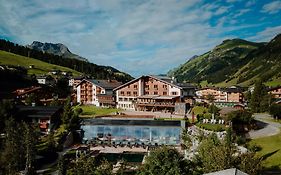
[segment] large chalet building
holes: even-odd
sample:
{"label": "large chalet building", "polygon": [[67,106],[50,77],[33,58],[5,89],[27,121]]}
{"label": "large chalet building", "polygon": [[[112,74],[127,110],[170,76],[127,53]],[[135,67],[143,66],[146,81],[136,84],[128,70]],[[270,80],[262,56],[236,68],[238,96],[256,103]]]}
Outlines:
{"label": "large chalet building", "polygon": [[115,101],[113,91],[113,89],[123,84],[115,80],[100,80],[88,79],[84,79],[76,86],[77,92],[77,101],[78,103],[92,105],[104,107],[114,107],[115,105]]}
{"label": "large chalet building", "polygon": [[165,111],[174,112],[176,105],[181,103],[185,104],[187,103],[192,104],[192,98],[195,94],[195,87],[188,84],[181,84],[177,83],[172,79],[168,77],[156,76],[146,75],[148,76],[142,76],[120,86],[114,89],[116,96],[116,100],[117,108],[133,110],[148,111]]}
{"label": "large chalet building", "polygon": [[196,91],[197,99],[197,101],[202,102],[210,102],[210,97],[213,98],[214,103],[218,106],[222,107],[227,106],[231,107],[235,105],[240,104],[244,102],[243,92],[241,89],[233,86],[233,87],[228,88],[224,88],[208,87],[200,89]]}

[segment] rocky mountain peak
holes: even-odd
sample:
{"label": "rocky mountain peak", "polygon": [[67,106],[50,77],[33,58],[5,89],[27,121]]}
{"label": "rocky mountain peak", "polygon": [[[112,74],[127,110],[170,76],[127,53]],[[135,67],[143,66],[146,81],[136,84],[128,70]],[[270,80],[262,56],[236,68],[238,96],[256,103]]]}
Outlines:
{"label": "rocky mountain peak", "polygon": [[46,43],[48,42],[43,43],[39,41],[33,41],[32,44],[26,46],[29,48],[44,52],[45,52],[56,55],[61,56],[64,58],[76,59],[89,62],[88,61],[87,59],[80,56],[72,53],[68,48],[68,47],[61,43],[55,43],[57,44],[51,43]]}

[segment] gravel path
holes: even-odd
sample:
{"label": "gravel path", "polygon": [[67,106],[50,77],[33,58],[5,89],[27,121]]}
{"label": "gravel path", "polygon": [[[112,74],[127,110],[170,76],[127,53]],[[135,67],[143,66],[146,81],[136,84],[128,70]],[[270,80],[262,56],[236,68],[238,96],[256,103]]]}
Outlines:
{"label": "gravel path", "polygon": [[268,114],[254,114],[254,118],[258,121],[259,128],[260,127],[263,129],[256,130],[252,130],[248,133],[249,135],[248,137],[252,139],[253,139],[270,136],[278,134],[280,132],[281,124],[279,123],[268,121],[268,120],[272,119],[270,115]]}

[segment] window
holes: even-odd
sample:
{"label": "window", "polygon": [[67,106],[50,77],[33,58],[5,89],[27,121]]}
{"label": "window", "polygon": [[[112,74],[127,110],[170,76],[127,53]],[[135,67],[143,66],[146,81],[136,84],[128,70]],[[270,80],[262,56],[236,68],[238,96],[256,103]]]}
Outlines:
{"label": "window", "polygon": [[137,89],[137,85],[134,85],[134,89]]}
{"label": "window", "polygon": [[154,85],[154,89],[158,89],[158,85]]}
{"label": "window", "polygon": [[124,91],[119,92],[122,94],[120,95],[124,95]]}
{"label": "window", "polygon": [[172,95],[177,95],[177,92],[172,92]]}
{"label": "window", "polygon": [[154,91],[154,95],[158,95],[158,92],[156,91]]}
{"label": "window", "polygon": [[127,95],[130,96],[131,94],[131,92],[129,91],[127,91]]}
{"label": "window", "polygon": [[134,91],[133,94],[135,96],[137,96],[137,91]]}
{"label": "window", "polygon": [[123,98],[119,98],[119,101],[123,101]]}
{"label": "window", "polygon": [[130,88],[130,85],[126,86],[129,88]]}
{"label": "window", "polygon": [[149,95],[149,91],[145,91],[145,95]]}
{"label": "window", "polygon": [[163,85],[163,89],[167,89],[167,85]]}
{"label": "window", "polygon": [[163,92],[163,95],[167,95],[167,92]]}
{"label": "window", "polygon": [[148,89],[149,91],[149,85],[145,85],[145,89]]}

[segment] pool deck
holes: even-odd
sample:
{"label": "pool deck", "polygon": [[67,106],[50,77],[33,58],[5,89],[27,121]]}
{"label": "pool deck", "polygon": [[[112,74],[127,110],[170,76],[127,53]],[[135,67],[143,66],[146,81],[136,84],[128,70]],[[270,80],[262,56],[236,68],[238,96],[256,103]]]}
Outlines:
{"label": "pool deck", "polygon": [[117,146],[119,147],[107,146],[97,146],[93,147],[90,147],[90,150],[93,151],[99,151],[99,153],[123,153],[127,152],[138,153],[147,153],[148,151],[148,147],[145,148],[141,147],[126,147],[128,146],[121,147]]}
{"label": "pool deck", "polygon": [[[184,117],[184,115],[180,115],[168,113],[161,112],[157,112],[141,111],[125,110],[121,112],[123,113],[130,116],[139,115],[143,115],[154,116],[156,118],[163,118],[178,119],[183,119]],[[186,116],[189,118],[191,118],[191,115],[189,114]]]}

